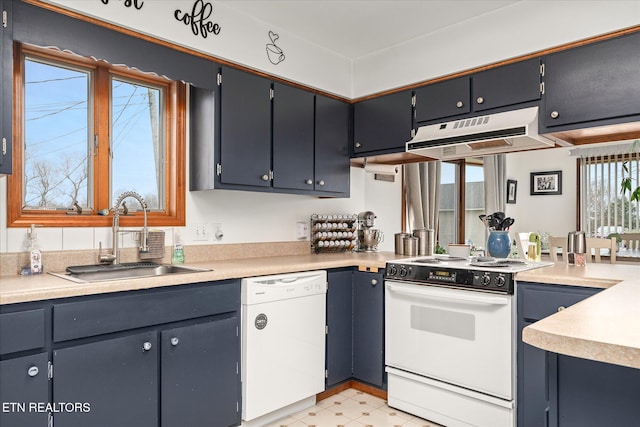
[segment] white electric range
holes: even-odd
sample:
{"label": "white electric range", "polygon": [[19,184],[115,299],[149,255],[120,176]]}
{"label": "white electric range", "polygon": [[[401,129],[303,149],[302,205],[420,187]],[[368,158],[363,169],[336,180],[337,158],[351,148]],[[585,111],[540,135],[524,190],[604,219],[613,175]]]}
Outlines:
{"label": "white electric range", "polygon": [[386,370],[388,374],[388,402],[390,406],[449,427],[515,427],[516,334],[514,284],[515,273],[552,264],[525,262],[520,260],[457,258],[441,256],[402,259],[387,263],[385,283],[385,340]]}

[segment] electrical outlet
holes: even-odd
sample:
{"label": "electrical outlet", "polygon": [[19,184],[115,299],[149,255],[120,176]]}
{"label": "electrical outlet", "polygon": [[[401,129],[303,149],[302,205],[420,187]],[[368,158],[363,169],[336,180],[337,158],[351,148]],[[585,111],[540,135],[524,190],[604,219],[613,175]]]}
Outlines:
{"label": "electrical outlet", "polygon": [[220,223],[214,223],[213,225],[215,230],[214,233],[215,239],[219,241],[223,239],[224,234],[222,230],[222,224]]}
{"label": "electrical outlet", "polygon": [[210,228],[211,228],[209,223],[200,223],[194,225],[193,232],[193,241],[208,241],[210,237],[211,233]]}
{"label": "electrical outlet", "polygon": [[296,238],[299,239],[305,239],[309,236],[308,223],[304,221],[300,221],[296,222]]}

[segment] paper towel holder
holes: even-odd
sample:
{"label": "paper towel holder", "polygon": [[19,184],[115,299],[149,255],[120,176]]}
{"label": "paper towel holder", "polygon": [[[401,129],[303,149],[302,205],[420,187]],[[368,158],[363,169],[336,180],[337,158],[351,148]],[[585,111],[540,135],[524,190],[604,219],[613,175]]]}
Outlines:
{"label": "paper towel holder", "polygon": [[372,173],[382,175],[390,175],[394,176],[398,174],[400,169],[399,165],[382,164],[374,163],[372,164],[367,162],[365,158],[364,165],[364,169],[366,173]]}

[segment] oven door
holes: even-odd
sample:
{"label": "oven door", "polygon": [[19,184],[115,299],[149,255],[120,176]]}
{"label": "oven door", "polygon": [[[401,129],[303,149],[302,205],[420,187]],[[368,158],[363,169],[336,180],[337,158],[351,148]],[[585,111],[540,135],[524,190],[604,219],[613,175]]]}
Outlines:
{"label": "oven door", "polygon": [[386,365],[437,380],[508,400],[513,400],[513,373],[514,365],[512,296],[387,280],[386,284],[385,319]]}

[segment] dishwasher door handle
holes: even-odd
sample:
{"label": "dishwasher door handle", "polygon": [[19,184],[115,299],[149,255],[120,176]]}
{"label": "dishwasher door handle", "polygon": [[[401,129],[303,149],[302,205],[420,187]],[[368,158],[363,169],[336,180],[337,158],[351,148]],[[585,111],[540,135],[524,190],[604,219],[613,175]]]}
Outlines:
{"label": "dishwasher door handle", "polygon": [[[492,296],[484,295],[480,294],[476,295],[470,295],[466,293],[454,292],[456,290],[448,289],[446,293],[444,292],[428,289],[428,286],[419,285],[398,286],[388,282],[386,284],[388,289],[392,292],[403,294],[428,298],[433,298],[445,300],[449,300],[488,305],[507,305],[509,301],[508,297]],[[415,287],[419,287],[419,289],[414,289]]]}

